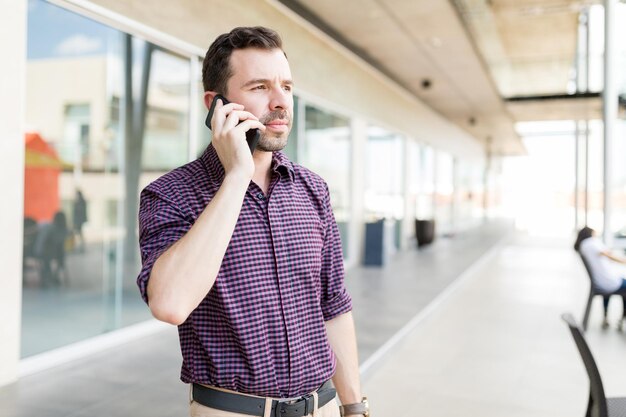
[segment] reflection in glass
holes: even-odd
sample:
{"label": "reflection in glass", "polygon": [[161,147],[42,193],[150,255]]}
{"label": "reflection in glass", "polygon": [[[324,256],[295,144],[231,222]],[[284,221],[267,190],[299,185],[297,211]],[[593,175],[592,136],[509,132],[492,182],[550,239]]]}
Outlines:
{"label": "reflection in glass", "polygon": [[418,199],[424,187],[423,181],[423,177],[420,172],[422,168],[421,159],[421,147],[415,142],[408,139],[407,144],[408,161],[410,170],[407,178],[408,198],[409,200],[407,206],[411,209],[406,215],[411,218],[411,220],[419,218],[418,209]]}
{"label": "reflection in glass", "polygon": [[[319,109],[313,106],[307,105],[305,109],[305,136],[301,147],[303,154],[300,163],[321,176],[327,183],[329,188],[333,210],[341,234],[344,256],[346,258],[348,245],[348,224],[350,209],[350,183],[351,177],[350,138],[351,134],[349,120],[339,116]],[[296,125],[292,130],[292,134],[298,130]]]}
{"label": "reflection in glass", "polygon": [[190,69],[189,59],[183,58],[162,50],[157,49],[152,52],[147,97],[147,103],[144,138],[143,137],[142,167],[149,170],[167,171],[182,165],[187,161],[189,114]]}
{"label": "reflection in glass", "polygon": [[151,315],[136,290],[135,280],[139,267],[136,220],[139,190],[158,176],[187,161],[189,132],[189,60],[93,21],[39,0],[31,0],[29,4],[26,121],[29,132],[25,136],[26,159],[25,169],[22,357],[27,357],[148,319]]}
{"label": "reflection in glass", "polygon": [[611,217],[611,232],[617,239],[616,244],[621,247],[626,247],[626,148],[626,120],[617,120],[614,128],[614,132],[611,167],[612,166]]}
{"label": "reflection in glass", "polygon": [[421,147],[420,158],[420,179],[421,185],[419,194],[417,200],[416,214],[418,219],[423,219],[425,220],[434,219],[434,201],[435,179],[435,154],[434,149],[428,146]]}
{"label": "reflection in glass", "polygon": [[370,126],[367,130],[365,191],[365,211],[366,221],[371,222],[382,219],[387,219],[393,230],[393,241],[395,248],[399,248],[401,244],[401,228],[404,212],[404,138],[381,128]]}
{"label": "reflection in glass", "polygon": [[366,216],[372,219],[388,218],[398,220],[404,218],[403,193],[403,168],[404,164],[403,157],[403,138],[383,129],[375,127],[368,127],[365,194],[365,204]]}
{"label": "reflection in glass", "polygon": [[454,168],[454,161],[452,156],[444,152],[440,151],[436,153],[436,172],[435,176],[436,180],[435,191],[435,216],[438,232],[444,234],[448,234],[453,232],[453,216]]}
{"label": "reflection in glass", "polygon": [[196,132],[197,139],[196,140],[195,156],[198,157],[203,153],[211,141],[212,137],[211,130],[206,126],[205,122],[208,112],[208,110],[204,102],[204,90],[202,82],[202,61],[196,61],[197,69],[195,73],[197,77],[195,84],[198,93],[197,96],[198,99],[196,103],[197,110],[197,118],[196,123],[197,127]]}

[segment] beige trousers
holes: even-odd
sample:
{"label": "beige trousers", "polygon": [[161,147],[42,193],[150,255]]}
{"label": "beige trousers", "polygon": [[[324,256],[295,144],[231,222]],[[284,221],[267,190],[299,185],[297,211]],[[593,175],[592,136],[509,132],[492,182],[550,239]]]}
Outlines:
{"label": "beige trousers", "polygon": [[[193,401],[191,391],[192,386],[190,384],[190,417],[250,417],[249,415],[230,412],[210,408]],[[322,407],[313,411],[309,416],[314,417],[340,417],[340,413],[338,404],[336,400],[332,400]],[[266,398],[266,405],[264,415],[263,417],[271,417],[271,403],[274,398]],[[314,394],[316,397],[317,393]]]}

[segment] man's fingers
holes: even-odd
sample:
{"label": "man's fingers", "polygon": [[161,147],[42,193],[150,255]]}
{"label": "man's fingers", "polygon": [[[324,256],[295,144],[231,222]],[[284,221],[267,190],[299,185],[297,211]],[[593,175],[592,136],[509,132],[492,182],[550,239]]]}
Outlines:
{"label": "man's fingers", "polygon": [[240,130],[238,131],[243,131],[244,133],[251,129],[259,129],[264,132],[266,128],[267,127],[257,120],[255,120],[249,119],[242,122],[232,129],[233,131]]}
{"label": "man's fingers", "polygon": [[231,103],[224,105],[222,99],[217,99],[218,101],[215,106],[213,116],[211,122],[213,129],[214,133],[222,130],[224,124],[227,117],[232,111],[237,110],[242,110],[244,106],[236,103]]}
{"label": "man's fingers", "polygon": [[253,114],[246,111],[234,110],[227,116],[222,128],[225,132],[237,126],[241,122],[247,120],[259,120]]}

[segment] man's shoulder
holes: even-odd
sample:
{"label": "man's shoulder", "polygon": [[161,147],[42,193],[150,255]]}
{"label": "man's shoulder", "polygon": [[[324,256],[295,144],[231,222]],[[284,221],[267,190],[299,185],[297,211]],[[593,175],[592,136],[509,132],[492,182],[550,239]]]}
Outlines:
{"label": "man's shoulder", "polygon": [[294,163],[292,163],[293,168],[296,181],[296,183],[305,185],[312,190],[323,195],[327,193],[327,184],[325,180],[319,175],[311,170],[301,165]]}
{"label": "man's shoulder", "polygon": [[157,194],[168,197],[174,200],[183,193],[191,190],[199,185],[205,185],[209,178],[203,165],[199,158],[184,165],[174,169],[164,174],[146,186],[144,190],[150,191]]}

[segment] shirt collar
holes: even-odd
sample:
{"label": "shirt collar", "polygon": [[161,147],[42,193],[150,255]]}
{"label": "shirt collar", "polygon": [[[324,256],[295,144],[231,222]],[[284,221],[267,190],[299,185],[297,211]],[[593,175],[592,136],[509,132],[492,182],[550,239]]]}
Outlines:
{"label": "shirt collar", "polygon": [[292,181],[294,181],[295,177],[295,173],[292,162],[288,158],[282,151],[277,151],[272,153],[272,160],[271,169],[275,172],[279,173],[283,177]]}
{"label": "shirt collar", "polygon": [[[216,151],[212,143],[210,143],[200,158],[204,164],[210,175],[211,179],[220,184],[223,182],[225,173]],[[278,173],[282,177],[293,181],[295,178],[295,173],[292,162],[288,158],[282,151],[277,151],[272,153],[272,160],[271,167],[272,171]]]}

